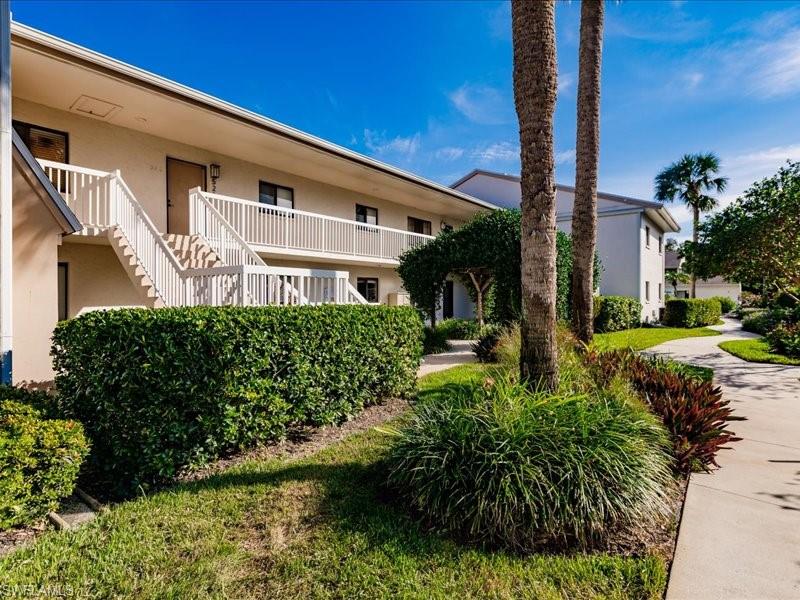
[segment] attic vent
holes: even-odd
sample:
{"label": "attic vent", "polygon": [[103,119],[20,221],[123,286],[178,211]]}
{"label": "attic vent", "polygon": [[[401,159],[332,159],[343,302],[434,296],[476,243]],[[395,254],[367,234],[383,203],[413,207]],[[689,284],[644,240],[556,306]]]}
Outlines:
{"label": "attic vent", "polygon": [[88,116],[101,119],[108,119],[123,107],[103,100],[83,95],[76,100],[70,108],[73,111]]}

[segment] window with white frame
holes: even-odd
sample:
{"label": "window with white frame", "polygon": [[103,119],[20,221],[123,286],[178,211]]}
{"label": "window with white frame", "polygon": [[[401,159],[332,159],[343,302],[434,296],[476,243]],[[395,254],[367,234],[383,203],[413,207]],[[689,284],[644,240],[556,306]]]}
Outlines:
{"label": "window with white frame", "polygon": [[650,246],[650,227],[646,225],[645,230],[645,237],[646,247],[649,248]]}
{"label": "window with white frame", "polygon": [[645,281],[645,299],[646,301],[650,301],[650,283],[649,281]]}
{"label": "window with white frame", "polygon": [[262,203],[288,209],[294,209],[294,200],[293,189],[288,187],[282,186],[264,181],[259,181],[259,202]]}

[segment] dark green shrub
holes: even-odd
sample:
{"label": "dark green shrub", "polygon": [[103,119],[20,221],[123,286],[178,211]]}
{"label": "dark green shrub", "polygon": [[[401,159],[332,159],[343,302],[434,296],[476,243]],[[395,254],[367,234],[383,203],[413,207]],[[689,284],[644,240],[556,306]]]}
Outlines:
{"label": "dark green shrub", "polygon": [[446,352],[450,349],[446,332],[438,328],[433,328],[429,326],[424,327],[423,348],[423,354],[436,354]]}
{"label": "dark green shrub", "polygon": [[800,308],[790,309],[772,308],[774,309],[763,310],[745,315],[742,322],[742,329],[746,331],[756,333],[765,336],[781,324],[790,324],[800,322]]}
{"label": "dark green shrub", "polygon": [[478,361],[485,363],[493,363],[498,361],[497,349],[504,332],[504,327],[497,325],[490,324],[485,326],[479,338],[471,347],[472,351],[476,354]]}
{"label": "dark green shrub", "polygon": [[289,423],[318,425],[339,422],[387,396],[403,396],[413,390],[422,349],[422,321],[414,308],[327,305],[316,307],[210,307],[97,311],[57,324],[53,352],[61,413],[81,421],[94,447],[89,463],[98,479],[124,493],[140,486],[167,480],[184,467],[199,464],[232,450],[282,438]]}
{"label": "dark green shrub", "polygon": [[767,332],[766,338],[771,350],[776,353],[791,357],[796,357],[800,358],[800,323],[781,323],[768,333]]}
{"label": "dark green shrub", "polygon": [[[72,492],[82,462],[89,450],[80,423],[68,420],[51,420],[43,418],[40,412],[31,406],[10,400],[0,400],[0,530],[34,522],[56,508],[59,500]],[[3,395],[17,395],[6,388]],[[27,392],[20,390],[20,396],[25,397]]]}
{"label": "dark green shrub", "polygon": [[727,296],[715,296],[710,299],[719,301],[721,308],[722,314],[727,314],[733,312],[737,307],[736,301]]}
{"label": "dark green shrub", "polygon": [[443,333],[446,339],[451,340],[474,340],[479,337],[481,328],[477,321],[472,319],[460,319],[453,318],[442,320],[437,326],[437,330]]}
{"label": "dark green shrub", "polygon": [[595,299],[595,303],[599,305],[596,311],[594,325],[596,332],[610,332],[639,327],[641,319],[642,304],[637,298],[623,296],[604,296]]}
{"label": "dark green shrub", "polygon": [[662,421],[671,437],[676,471],[685,473],[700,470],[710,470],[711,465],[718,466],[715,459],[717,452],[727,444],[739,440],[727,427],[729,423],[743,418],[734,416],[727,400],[723,400],[721,389],[710,382],[676,369],[670,362],[657,358],[646,358],[625,349],[587,356],[587,360],[597,367],[596,380],[600,386],[609,385],[617,375],[629,381],[635,390],[642,394],[649,407]]}
{"label": "dark green shrub", "polygon": [[689,299],[682,298],[667,300],[664,316],[664,324],[673,327],[693,328],[716,324],[721,318],[722,308],[718,299]]}
{"label": "dark green shrub", "polygon": [[622,384],[591,393],[533,393],[524,386],[502,379],[484,385],[458,386],[442,397],[418,403],[409,422],[398,434],[391,451],[389,480],[424,519],[437,527],[477,541],[528,551],[544,546],[590,546],[603,542],[614,528],[632,523],[645,527],[668,509],[664,498],[671,483],[666,434],[660,424]]}

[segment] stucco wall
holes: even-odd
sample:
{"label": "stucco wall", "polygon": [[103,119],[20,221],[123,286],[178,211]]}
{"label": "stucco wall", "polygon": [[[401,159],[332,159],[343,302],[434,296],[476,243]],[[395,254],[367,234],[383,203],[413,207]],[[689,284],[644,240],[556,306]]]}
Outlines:
{"label": "stucco wall", "polygon": [[[664,233],[646,215],[642,215],[642,220],[640,232],[641,238],[641,299],[643,306],[643,321],[656,321],[659,316],[659,308],[664,305],[665,282],[664,277]],[[645,283],[650,281],[650,301],[645,300]],[[650,231],[650,239],[648,248],[646,236],[648,226]],[[659,235],[662,239],[661,250],[659,252]]]}
{"label": "stucco wall", "polygon": [[[717,296],[724,296],[730,298],[738,303],[741,299],[741,284],[725,282],[723,283],[714,283],[698,280],[696,287],[696,298],[709,298]],[[677,287],[678,292],[689,292],[691,288],[691,284],[685,284],[679,283]],[[669,293],[673,293],[672,285],[670,286]]]}
{"label": "stucco wall", "polygon": [[127,275],[114,251],[110,245],[75,243],[71,240],[66,240],[58,250],[58,261],[68,263],[67,308],[68,316],[72,318],[88,308],[115,306],[142,306],[142,297]]}
{"label": "stucco wall", "polygon": [[52,362],[49,355],[52,333],[58,318],[57,250],[59,246],[61,230],[33,187],[15,166],[13,180],[13,248],[12,305],[13,321],[12,375],[14,384],[50,382],[53,378]]}
{"label": "stucco wall", "polygon": [[294,189],[294,208],[354,220],[356,203],[378,208],[378,225],[406,230],[408,216],[429,220],[434,234],[440,230],[442,218],[434,214],[384,200],[376,196],[368,196],[269,168],[252,162],[247,162],[162,138],[30,102],[23,99],[13,98],[13,119],[68,132],[69,136],[69,160],[71,164],[107,171],[121,169],[123,177],[159,229],[166,232],[166,159],[171,157],[207,165],[214,163],[221,164],[221,174],[217,186],[218,193],[250,200],[258,200],[258,181],[263,180]]}

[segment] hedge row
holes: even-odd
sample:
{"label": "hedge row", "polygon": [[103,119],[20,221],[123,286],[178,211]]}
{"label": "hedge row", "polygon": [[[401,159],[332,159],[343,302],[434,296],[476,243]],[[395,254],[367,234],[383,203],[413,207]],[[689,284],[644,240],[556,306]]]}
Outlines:
{"label": "hedge row", "polygon": [[413,308],[328,305],[319,307],[211,307],[117,310],[91,313],[58,324],[54,336],[53,353],[60,412],[82,422],[94,447],[89,463],[96,478],[120,494],[171,478],[183,468],[199,464],[233,450],[281,438],[290,424],[320,425],[339,422],[385,397],[405,395],[412,391],[421,354],[422,321]]}
{"label": "hedge row", "polygon": [[664,324],[673,327],[693,328],[716,324],[721,316],[721,305],[719,300],[714,298],[700,299],[671,299],[667,301],[664,317]]}
{"label": "hedge row", "polygon": [[82,462],[89,450],[81,425],[73,421],[43,419],[41,412],[31,406],[8,398],[25,398],[25,391],[3,386],[0,390],[0,473],[0,530],[34,522],[43,517],[47,512],[56,508],[59,500],[72,492]]}
{"label": "hedge row", "polygon": [[642,303],[636,298],[624,296],[599,296],[594,298],[594,310],[595,314],[594,327],[597,332],[611,332],[638,327],[641,322]]}

